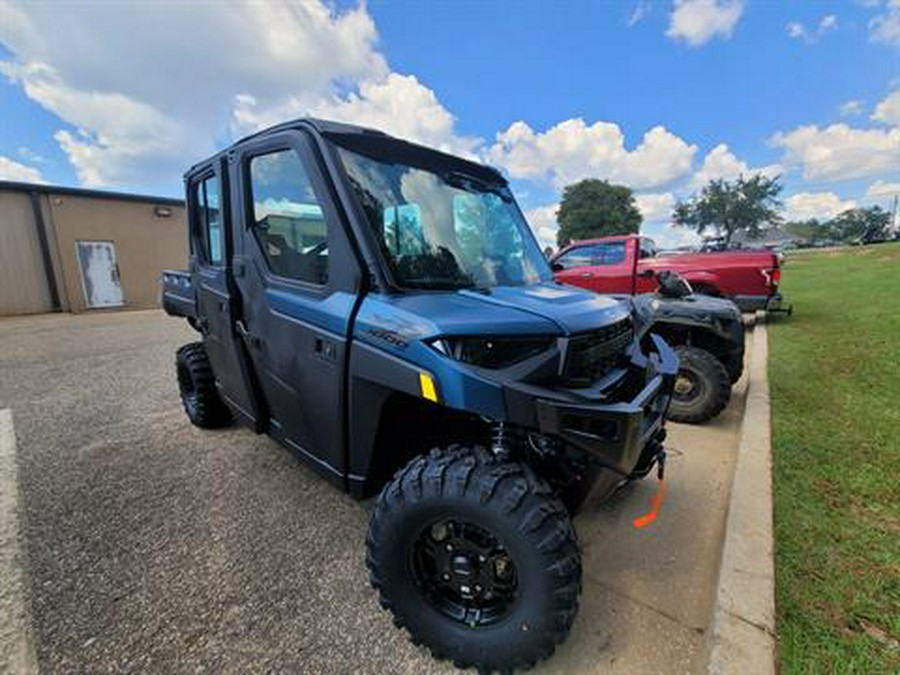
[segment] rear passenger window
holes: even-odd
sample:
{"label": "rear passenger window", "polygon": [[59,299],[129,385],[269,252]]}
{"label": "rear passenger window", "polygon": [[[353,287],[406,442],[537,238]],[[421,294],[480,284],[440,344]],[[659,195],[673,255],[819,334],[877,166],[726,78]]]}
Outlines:
{"label": "rear passenger window", "polygon": [[204,264],[219,265],[224,263],[224,244],[218,180],[214,175],[195,183],[196,224],[198,239],[200,246],[199,254]]}
{"label": "rear passenger window", "polygon": [[250,161],[250,179],[253,203],[254,232],[271,271],[280,276],[323,286],[328,280],[328,259],[327,226],[321,206],[308,175],[297,153],[292,150],[282,150],[253,157]]}

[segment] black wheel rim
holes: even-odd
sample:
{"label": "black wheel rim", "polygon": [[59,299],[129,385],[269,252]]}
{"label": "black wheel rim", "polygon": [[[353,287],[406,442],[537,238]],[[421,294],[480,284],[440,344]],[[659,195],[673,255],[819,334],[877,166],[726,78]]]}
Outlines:
{"label": "black wheel rim", "polygon": [[694,402],[702,396],[704,387],[702,379],[697,376],[694,372],[687,370],[680,370],[677,375],[673,395],[678,402],[688,404]]}
{"label": "black wheel rim", "polygon": [[177,373],[181,396],[185,407],[189,414],[193,414],[197,407],[198,395],[192,376],[188,368],[181,364],[178,364]]}
{"label": "black wheel rim", "polygon": [[421,531],[411,546],[411,564],[414,581],[428,604],[446,616],[471,627],[487,626],[496,623],[508,615],[516,598],[517,584],[516,568],[509,554],[492,534],[480,526],[455,518],[436,521]]}

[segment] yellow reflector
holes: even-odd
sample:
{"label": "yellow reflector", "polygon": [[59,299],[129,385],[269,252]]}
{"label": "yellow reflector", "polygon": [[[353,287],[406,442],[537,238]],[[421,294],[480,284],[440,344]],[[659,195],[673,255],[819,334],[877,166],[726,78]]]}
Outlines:
{"label": "yellow reflector", "polygon": [[433,402],[438,402],[438,397],[436,387],[433,378],[428,373],[420,372],[419,376],[421,392],[423,397],[424,398]]}

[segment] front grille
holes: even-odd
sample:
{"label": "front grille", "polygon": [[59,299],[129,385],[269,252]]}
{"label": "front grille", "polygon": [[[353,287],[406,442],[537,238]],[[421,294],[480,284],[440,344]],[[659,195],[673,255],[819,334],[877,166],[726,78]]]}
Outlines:
{"label": "front grille", "polygon": [[612,368],[621,364],[625,356],[625,351],[633,337],[633,326],[630,317],[604,328],[574,336],[569,341],[563,373],[564,383],[569,386],[585,386],[591,384]]}

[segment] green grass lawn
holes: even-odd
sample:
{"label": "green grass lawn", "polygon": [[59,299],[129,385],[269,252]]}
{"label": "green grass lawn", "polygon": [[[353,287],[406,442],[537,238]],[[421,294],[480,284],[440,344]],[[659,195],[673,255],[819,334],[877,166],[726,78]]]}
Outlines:
{"label": "green grass lawn", "polygon": [[782,673],[900,673],[900,243],[874,246],[792,255],[783,270],[783,291],[796,308],[793,317],[773,318],[770,328],[770,378],[773,424],[777,605]]}

